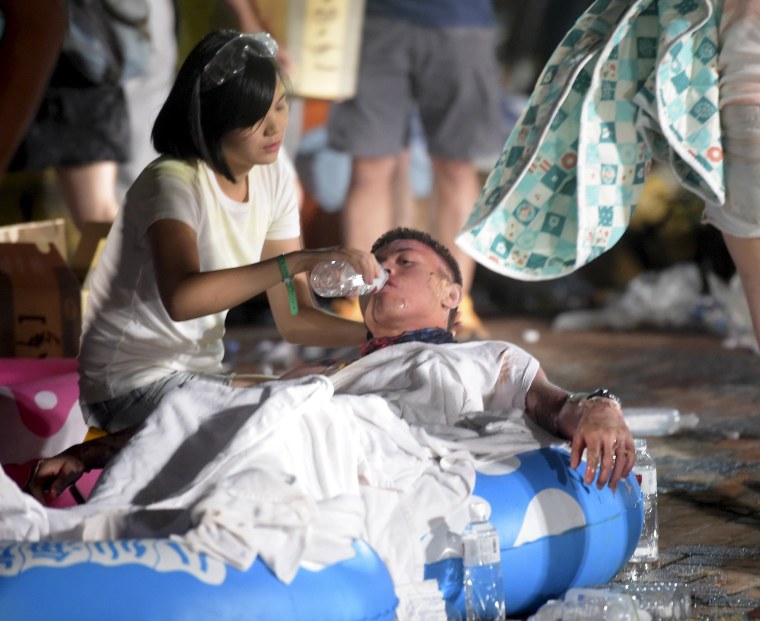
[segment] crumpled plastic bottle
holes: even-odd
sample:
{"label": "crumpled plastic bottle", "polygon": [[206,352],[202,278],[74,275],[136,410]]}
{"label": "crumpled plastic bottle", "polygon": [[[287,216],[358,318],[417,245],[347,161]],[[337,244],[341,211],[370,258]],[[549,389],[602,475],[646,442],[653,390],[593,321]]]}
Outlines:
{"label": "crumpled plastic bottle", "polygon": [[691,593],[684,584],[673,582],[635,582],[627,584],[617,583],[570,589],[561,600],[549,600],[533,615],[527,621],[677,621],[689,619],[691,614]]}

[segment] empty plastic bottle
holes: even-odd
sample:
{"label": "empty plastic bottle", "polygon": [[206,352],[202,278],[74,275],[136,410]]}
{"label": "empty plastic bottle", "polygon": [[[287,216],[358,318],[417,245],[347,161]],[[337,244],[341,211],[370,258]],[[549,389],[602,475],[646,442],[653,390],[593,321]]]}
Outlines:
{"label": "empty plastic bottle", "polygon": [[344,261],[333,260],[317,264],[310,273],[310,283],[313,291],[318,295],[324,297],[351,297],[379,291],[385,284],[388,278],[388,272],[383,270],[380,276],[370,283],[365,283],[361,274],[357,274],[351,265]]}
{"label": "empty plastic bottle", "polygon": [[673,582],[636,582],[625,584],[612,583],[581,588],[572,588],[566,592],[562,600],[550,600],[540,607],[527,621],[679,621],[691,618],[691,593],[684,584]]}
{"label": "empty plastic bottle", "polygon": [[488,521],[490,506],[484,501],[474,501],[470,507],[470,523],[462,534],[465,598],[467,621],[503,621],[506,615],[505,610],[504,587],[501,568],[500,549],[498,530]]}
{"label": "empty plastic bottle", "polygon": [[641,536],[630,563],[653,563],[659,559],[658,536],[657,491],[657,474],[655,461],[647,449],[647,440],[639,438],[635,438],[636,460],[633,470],[641,489],[644,505],[644,522]]}
{"label": "empty plastic bottle", "polygon": [[630,432],[637,436],[663,436],[670,435],[682,429],[688,429],[696,427],[700,421],[695,413],[681,414],[678,409],[663,407],[625,407],[623,413]]}
{"label": "empty plastic bottle", "polygon": [[641,582],[637,581],[624,584],[614,583],[599,587],[615,592],[630,595],[640,611],[646,611],[656,621],[675,621],[691,619],[691,592],[684,583],[672,582]]}
{"label": "empty plastic bottle", "polygon": [[618,593],[605,589],[581,588],[572,588],[565,594],[561,616],[558,618],[562,621],[638,621],[649,620],[649,615],[643,615],[637,608],[634,600],[625,593]]}

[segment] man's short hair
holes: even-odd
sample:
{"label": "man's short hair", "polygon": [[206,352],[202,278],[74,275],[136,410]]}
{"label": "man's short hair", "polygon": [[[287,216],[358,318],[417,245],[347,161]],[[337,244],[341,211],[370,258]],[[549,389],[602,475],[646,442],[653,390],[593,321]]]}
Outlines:
{"label": "man's short hair", "polygon": [[427,233],[416,229],[402,227],[398,227],[382,235],[372,246],[371,251],[374,255],[381,248],[397,240],[403,240],[405,239],[418,241],[430,247],[439,257],[443,259],[451,273],[447,276],[454,279],[452,281],[462,286],[462,277],[460,268],[456,260],[448,249]]}

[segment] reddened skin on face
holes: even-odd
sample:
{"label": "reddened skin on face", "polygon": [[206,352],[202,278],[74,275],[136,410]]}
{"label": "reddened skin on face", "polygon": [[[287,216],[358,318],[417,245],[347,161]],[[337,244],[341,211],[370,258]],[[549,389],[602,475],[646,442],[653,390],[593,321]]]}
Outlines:
{"label": "reddened skin on face", "polygon": [[364,297],[361,301],[365,322],[369,330],[375,337],[396,335],[413,330],[428,328],[447,328],[451,309],[458,307],[462,297],[462,287],[454,282],[445,261],[429,246],[416,240],[398,239],[376,250],[376,258],[389,273],[389,280],[380,292]]}

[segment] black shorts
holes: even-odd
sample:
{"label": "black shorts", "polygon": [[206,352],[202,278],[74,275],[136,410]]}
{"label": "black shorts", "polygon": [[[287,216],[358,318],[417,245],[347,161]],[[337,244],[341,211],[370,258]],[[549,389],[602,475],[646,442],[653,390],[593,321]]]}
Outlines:
{"label": "black shorts", "polygon": [[38,112],[9,167],[9,171],[40,170],[48,167],[73,166],[103,161],[123,163],[130,159],[130,128],[125,96],[121,86],[115,85],[81,87],[53,86],[48,88]]}

